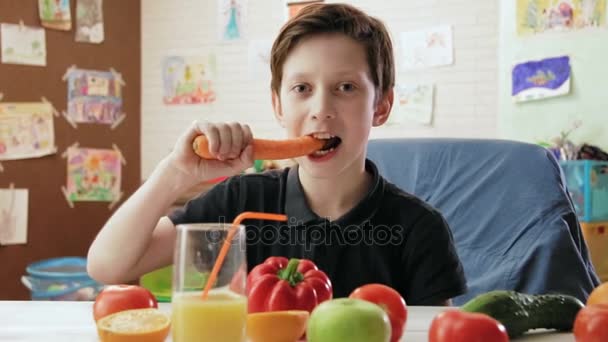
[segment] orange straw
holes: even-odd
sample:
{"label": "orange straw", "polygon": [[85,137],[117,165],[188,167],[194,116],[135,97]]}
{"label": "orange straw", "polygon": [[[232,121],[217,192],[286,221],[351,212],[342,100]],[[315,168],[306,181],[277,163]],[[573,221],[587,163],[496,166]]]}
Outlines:
{"label": "orange straw", "polygon": [[208,293],[211,287],[215,282],[218,274],[230,247],[233,238],[240,223],[245,219],[261,219],[279,221],[287,221],[287,215],[256,212],[243,212],[235,218],[222,247],[204,289],[202,296],[203,300],[207,299]]}

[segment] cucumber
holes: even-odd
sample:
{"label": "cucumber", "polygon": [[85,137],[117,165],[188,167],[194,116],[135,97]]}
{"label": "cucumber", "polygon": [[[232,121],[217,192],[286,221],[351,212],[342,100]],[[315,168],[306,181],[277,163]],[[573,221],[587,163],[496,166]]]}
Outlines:
{"label": "cucumber", "polygon": [[498,290],[481,294],[467,302],[461,307],[462,311],[482,313],[488,315],[501,322],[505,327],[510,337],[514,338],[520,336],[529,330],[542,328],[547,329],[554,329],[564,331],[571,331],[577,314],[584,305],[580,300],[572,296],[560,294],[530,295],[512,291]]}

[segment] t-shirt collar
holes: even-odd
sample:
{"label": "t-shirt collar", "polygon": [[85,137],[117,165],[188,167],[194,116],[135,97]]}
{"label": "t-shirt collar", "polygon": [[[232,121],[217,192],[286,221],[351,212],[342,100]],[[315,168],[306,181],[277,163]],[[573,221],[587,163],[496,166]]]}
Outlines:
{"label": "t-shirt collar", "polygon": [[[286,189],[285,212],[288,217],[289,226],[307,225],[313,223],[319,223],[327,220],[315,214],[309,206],[298,175],[298,165],[294,165],[288,172]],[[372,177],[372,184],[369,191],[358,204],[343,216],[332,222],[333,223],[341,226],[353,224],[360,224],[369,219],[375,214],[379,207],[385,184],[384,180],[379,174],[376,166],[371,160],[366,159],[365,166],[367,171],[371,173]]]}

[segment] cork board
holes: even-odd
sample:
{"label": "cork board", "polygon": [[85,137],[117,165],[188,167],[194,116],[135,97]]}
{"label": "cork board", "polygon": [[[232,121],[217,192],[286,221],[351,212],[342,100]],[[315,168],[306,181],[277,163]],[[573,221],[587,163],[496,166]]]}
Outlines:
{"label": "cork board", "polygon": [[[79,68],[106,71],[113,68],[122,75],[125,85],[122,89],[123,110],[127,116],[115,129],[99,124],[79,124],[75,130],[63,117],[54,117],[55,141],[58,153],[40,158],[0,162],[4,170],[0,175],[0,188],[8,188],[11,182],[17,188],[29,188],[28,223],[27,245],[0,246],[0,259],[3,265],[0,269],[0,300],[18,300],[29,299],[29,291],[21,284],[20,279],[29,263],[44,259],[65,256],[86,256],[88,248],[96,234],[116,208],[140,185],[140,83],[141,27],[140,0],[119,1],[115,0],[103,0],[103,13],[105,37],[101,44],[79,43],[75,41],[76,0],[71,0],[72,28],[69,32],[46,29],[47,67],[24,65],[0,64],[0,92],[4,93],[4,102],[22,102],[39,101],[44,96],[58,111],[67,110],[67,83],[61,79],[70,66],[75,65]],[[122,169],[121,189],[124,193],[122,200],[110,210],[107,202],[77,202],[71,209],[61,190],[66,183],[67,161],[61,157],[62,152],[76,141],[81,147],[111,149],[113,143],[120,149],[127,163]],[[18,24],[21,20],[27,26],[40,26],[38,0],[1,0],[0,5],[0,22]]]}

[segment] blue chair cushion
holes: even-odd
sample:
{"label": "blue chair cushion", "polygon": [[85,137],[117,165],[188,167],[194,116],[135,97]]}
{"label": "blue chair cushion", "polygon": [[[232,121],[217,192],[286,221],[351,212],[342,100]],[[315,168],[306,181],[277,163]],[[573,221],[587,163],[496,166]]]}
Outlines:
{"label": "blue chair cushion", "polygon": [[584,301],[599,282],[592,265],[571,200],[566,190],[561,169],[551,153],[540,146],[516,141],[483,139],[423,138],[419,139],[386,139],[370,140],[368,147],[368,158],[374,162],[385,178],[407,192],[412,193],[441,211],[453,232],[457,250],[463,264],[469,289],[467,293],[454,299],[455,304],[460,305],[478,294],[497,289],[509,289],[529,294],[560,293],[573,295]]}

